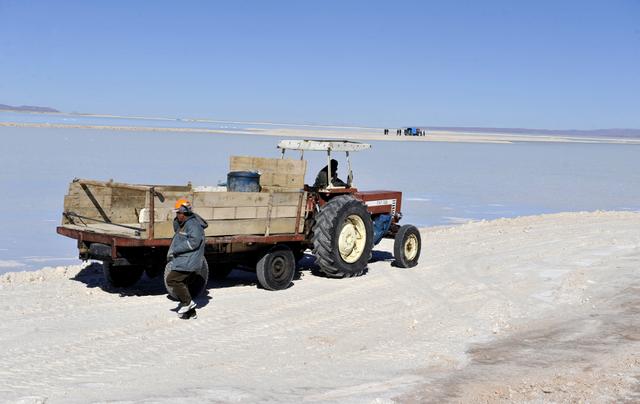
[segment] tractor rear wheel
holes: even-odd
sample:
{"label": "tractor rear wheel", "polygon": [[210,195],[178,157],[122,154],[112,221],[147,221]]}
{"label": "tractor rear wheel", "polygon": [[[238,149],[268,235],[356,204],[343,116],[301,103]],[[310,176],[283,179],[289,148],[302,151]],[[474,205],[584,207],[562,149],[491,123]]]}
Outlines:
{"label": "tractor rear wheel", "polygon": [[[200,295],[206,288],[208,282],[209,272],[207,261],[203,259],[201,267],[197,270],[192,273],[189,279],[188,289],[192,299]],[[164,276],[164,281],[165,287],[169,295],[174,298],[178,298],[172,292],[171,288],[167,287],[167,277],[173,268],[172,263],[169,261],[165,267]]]}
{"label": "tractor rear wheel", "polygon": [[276,245],[265,253],[260,259],[256,266],[256,273],[260,285],[265,289],[274,291],[288,288],[290,286],[295,274],[296,264],[293,252],[287,245]]}
{"label": "tractor rear wheel", "polygon": [[403,268],[408,268],[416,266],[421,252],[421,237],[417,228],[412,225],[402,225],[396,235],[394,241],[394,250],[395,266]]}
{"label": "tractor rear wheel", "polygon": [[371,217],[366,207],[362,202],[350,195],[340,195],[327,202],[316,216],[312,238],[314,255],[321,271],[328,276],[338,278],[358,276],[364,272],[372,254],[373,242],[373,226]]}
{"label": "tractor rear wheel", "polygon": [[115,265],[110,261],[103,261],[103,271],[104,277],[108,284],[114,287],[128,287],[134,285],[140,278],[145,268],[141,265]]}

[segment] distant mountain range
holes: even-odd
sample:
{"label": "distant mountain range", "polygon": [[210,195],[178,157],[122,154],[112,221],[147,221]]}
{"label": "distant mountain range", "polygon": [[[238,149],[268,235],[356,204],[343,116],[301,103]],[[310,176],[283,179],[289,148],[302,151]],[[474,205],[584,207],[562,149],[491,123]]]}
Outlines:
{"label": "distant mountain range", "polygon": [[[462,133],[472,133],[485,134],[489,133],[500,134],[514,134],[550,136],[602,137],[633,138],[640,138],[640,129],[624,128],[614,128],[583,130],[571,130],[564,129],[560,130],[546,129],[510,128],[482,127],[458,127],[450,126],[448,127],[423,125],[419,127],[428,131],[444,131]],[[62,112],[51,107],[33,106],[26,105],[18,106],[13,106],[4,104],[0,104],[0,111],[28,112],[37,113],[60,113]],[[68,114],[71,115],[94,115],[74,112]],[[311,126],[324,126],[327,124],[311,124]],[[345,124],[344,127],[350,127]]]}
{"label": "distant mountain range", "polygon": [[15,106],[0,104],[0,110],[12,111],[21,112],[27,112],[50,113],[56,113],[61,112],[55,109],[49,107],[33,106],[24,105],[20,106]]}

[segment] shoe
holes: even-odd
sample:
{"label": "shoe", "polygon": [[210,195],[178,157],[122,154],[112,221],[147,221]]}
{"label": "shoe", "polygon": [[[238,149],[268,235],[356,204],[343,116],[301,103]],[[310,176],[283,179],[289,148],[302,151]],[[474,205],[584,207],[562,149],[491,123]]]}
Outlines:
{"label": "shoe", "polygon": [[188,304],[185,305],[181,303],[179,307],[177,312],[179,315],[183,315],[190,311],[191,310],[196,308],[196,303],[191,300]]}
{"label": "shoe", "polygon": [[183,315],[179,315],[179,318],[184,320],[193,319],[197,319],[197,314],[195,309],[191,309],[184,314]]}

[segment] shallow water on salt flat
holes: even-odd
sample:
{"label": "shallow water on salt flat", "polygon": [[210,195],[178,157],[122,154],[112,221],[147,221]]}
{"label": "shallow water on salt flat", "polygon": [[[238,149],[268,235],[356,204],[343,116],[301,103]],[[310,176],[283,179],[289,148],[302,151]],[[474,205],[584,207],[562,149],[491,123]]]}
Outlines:
{"label": "shallow water on salt flat", "polygon": [[[544,143],[487,144],[424,142],[372,142],[373,148],[369,151],[353,154],[355,185],[362,189],[387,189],[403,191],[403,222],[423,226],[460,223],[473,220],[567,211],[596,210],[640,210],[640,145]],[[228,135],[158,132],[129,132],[83,129],[43,129],[2,127],[0,131],[1,146],[0,151],[0,203],[3,209],[0,231],[0,272],[37,269],[49,265],[77,263],[75,241],[56,234],[55,227],[59,224],[63,201],[69,182],[75,177],[139,183],[213,185],[226,180],[229,155],[253,155],[277,158],[276,137],[245,135]],[[316,172],[325,165],[324,155],[306,153],[309,164],[306,181],[312,183]],[[338,155],[340,177],[346,178],[344,159]]]}

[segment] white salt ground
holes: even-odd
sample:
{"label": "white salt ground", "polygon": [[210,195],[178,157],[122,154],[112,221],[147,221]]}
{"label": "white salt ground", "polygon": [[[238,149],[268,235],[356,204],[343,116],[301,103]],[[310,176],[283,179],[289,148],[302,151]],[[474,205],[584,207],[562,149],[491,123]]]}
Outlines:
{"label": "white salt ground", "polygon": [[171,310],[176,304],[167,299],[160,280],[144,280],[131,290],[112,290],[103,284],[99,264],[47,268],[34,272],[7,273],[0,280],[0,401],[61,403],[92,402],[342,402],[600,402],[640,400],[640,351],[640,274],[640,213],[623,212],[567,213],[476,222],[458,226],[421,229],[424,247],[418,268],[400,269],[391,266],[392,241],[386,240],[378,246],[368,273],[360,278],[337,280],[312,275],[312,258],[307,258],[293,287],[273,293],[255,288],[255,275],[236,271],[224,283],[209,283],[208,296],[199,299],[198,320],[180,321]]}

